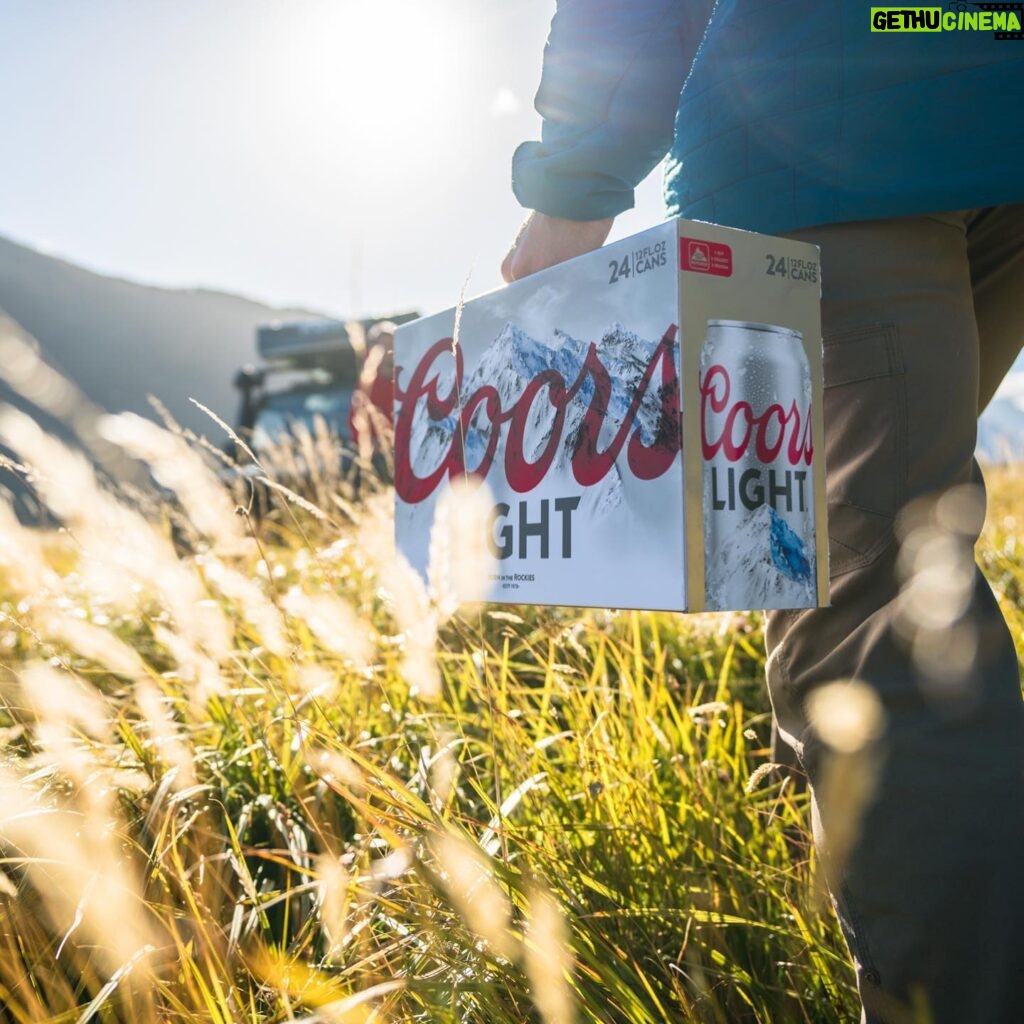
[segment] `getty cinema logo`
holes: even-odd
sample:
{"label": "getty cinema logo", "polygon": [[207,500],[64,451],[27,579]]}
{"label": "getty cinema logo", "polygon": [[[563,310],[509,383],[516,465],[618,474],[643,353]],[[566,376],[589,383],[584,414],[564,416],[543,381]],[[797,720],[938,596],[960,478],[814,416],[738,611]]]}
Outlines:
{"label": "getty cinema logo", "polygon": [[1024,40],[1024,2],[1002,3],[969,3],[958,0],[943,7],[871,7],[871,32],[929,32],[952,31],[991,31],[996,40]]}

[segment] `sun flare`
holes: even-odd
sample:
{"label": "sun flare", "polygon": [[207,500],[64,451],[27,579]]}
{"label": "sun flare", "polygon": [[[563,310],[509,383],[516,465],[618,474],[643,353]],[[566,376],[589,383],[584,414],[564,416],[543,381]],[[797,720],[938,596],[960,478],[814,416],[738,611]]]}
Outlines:
{"label": "sun flare", "polygon": [[426,4],[412,0],[375,0],[371,2],[336,1],[304,5],[302,18],[291,17],[281,25],[281,67],[276,75],[283,110],[311,131],[335,137],[345,152],[364,154],[433,132],[450,113],[455,50],[447,3]]}

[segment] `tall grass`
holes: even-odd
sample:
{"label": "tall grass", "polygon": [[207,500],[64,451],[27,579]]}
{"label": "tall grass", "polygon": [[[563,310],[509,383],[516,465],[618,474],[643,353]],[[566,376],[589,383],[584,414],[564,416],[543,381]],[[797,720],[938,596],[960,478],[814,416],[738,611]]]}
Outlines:
{"label": "tall grass", "polygon": [[[65,526],[49,533],[25,528],[0,504],[0,1000],[10,1021],[239,1021],[722,1022],[845,1021],[858,1013],[853,978],[833,915],[820,896],[801,787],[767,767],[769,731],[759,615],[696,616],[484,606],[456,615],[442,592],[429,592],[393,560],[389,492],[354,501],[342,481],[316,481],[326,518],[283,498],[270,521],[247,516],[244,494],[229,503],[200,447],[130,419],[97,420],[105,440],[146,461],[176,502],[141,508],[137,494],[100,484],[87,464],[17,414],[5,412],[0,434],[35,471],[38,488]],[[991,473],[992,507],[979,555],[1018,637],[1024,636],[1024,541],[1014,508],[1022,489],[1019,469]]]}

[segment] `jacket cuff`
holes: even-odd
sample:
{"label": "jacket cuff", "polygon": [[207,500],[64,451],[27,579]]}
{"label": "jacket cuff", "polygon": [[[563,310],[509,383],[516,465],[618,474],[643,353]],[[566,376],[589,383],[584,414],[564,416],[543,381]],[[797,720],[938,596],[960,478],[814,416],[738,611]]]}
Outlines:
{"label": "jacket cuff", "polygon": [[580,221],[596,220],[614,217],[634,206],[634,190],[630,183],[613,175],[585,171],[581,165],[586,156],[581,147],[566,151],[550,147],[541,142],[525,142],[516,149],[512,163],[512,191],[522,206],[551,216]]}

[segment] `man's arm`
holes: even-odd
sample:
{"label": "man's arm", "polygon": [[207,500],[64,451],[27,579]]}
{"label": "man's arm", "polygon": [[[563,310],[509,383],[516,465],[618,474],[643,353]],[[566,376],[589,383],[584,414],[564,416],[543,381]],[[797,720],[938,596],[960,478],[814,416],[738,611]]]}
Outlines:
{"label": "man's arm", "polygon": [[679,96],[713,8],[715,0],[559,0],[545,51],[542,78],[534,105],[543,118],[541,141],[521,144],[513,157],[513,191],[523,206],[557,218],[585,221],[611,218],[633,205],[633,189],[660,161],[671,144]]}

